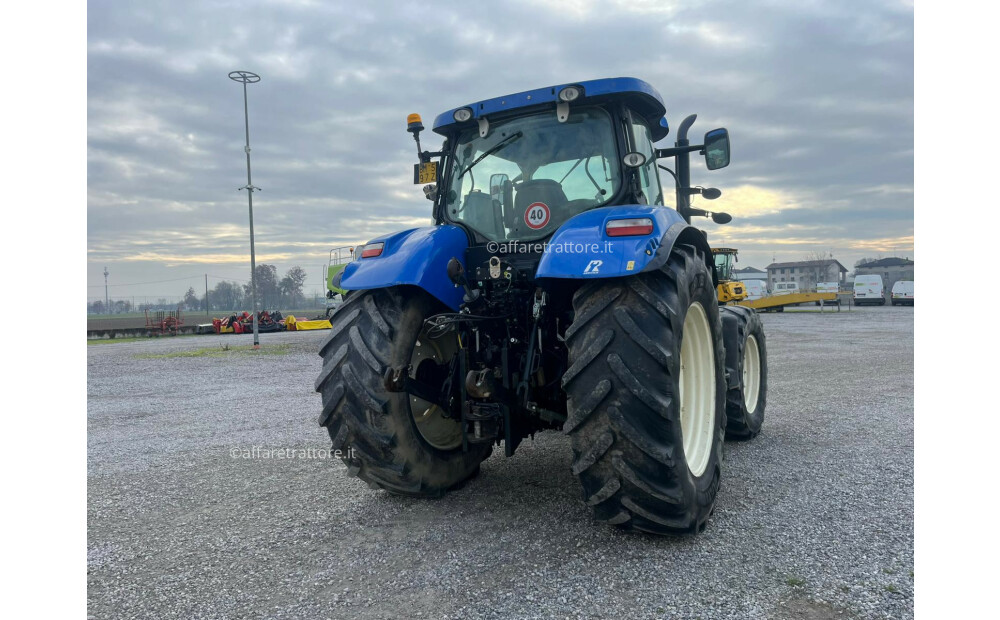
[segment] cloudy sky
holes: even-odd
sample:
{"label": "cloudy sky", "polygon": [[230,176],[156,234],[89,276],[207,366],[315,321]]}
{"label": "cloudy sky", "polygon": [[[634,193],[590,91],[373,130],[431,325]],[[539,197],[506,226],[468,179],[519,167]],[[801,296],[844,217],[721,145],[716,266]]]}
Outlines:
{"label": "cloudy sky", "polygon": [[[722,188],[722,199],[695,205],[731,212],[735,221],[722,227],[701,219],[713,242],[741,248],[741,267],[830,253],[850,269],[861,256],[913,256],[913,2],[775,0],[754,2],[647,0],[614,1],[396,2],[275,1],[126,3],[90,0],[87,14],[88,200],[88,298],[104,298],[103,267],[108,266],[111,297],[180,296],[190,285],[200,292],[220,280],[249,278],[247,199],[236,188],[246,184],[242,89],[226,77],[234,68],[259,72],[263,81],[249,87],[253,183],[264,190],[253,197],[257,260],[285,269],[298,264],[308,272],[307,292],[319,291],[329,248],[428,223],[430,204],[411,180],[416,147],[405,129],[407,113],[421,112],[428,127],[438,112],[481,99],[564,82],[626,75],[642,78],[661,91],[672,128],[691,112],[700,115],[691,135],[724,125],[732,132],[733,164],[711,174],[696,163],[692,183]],[[440,141],[427,131],[424,148],[436,148]],[[660,145],[673,144],[673,131]]]}

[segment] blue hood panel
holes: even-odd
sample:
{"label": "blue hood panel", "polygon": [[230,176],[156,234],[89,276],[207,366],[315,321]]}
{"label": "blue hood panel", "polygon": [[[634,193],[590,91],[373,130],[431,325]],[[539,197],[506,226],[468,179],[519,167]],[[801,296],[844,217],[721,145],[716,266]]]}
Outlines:
{"label": "blue hood panel", "polygon": [[[676,226],[670,238],[675,238],[679,229],[690,227],[675,209],[660,206],[625,205],[594,209],[578,214],[564,223],[554,234],[538,266],[536,277],[568,278],[577,279],[616,277],[638,274],[654,260],[668,230]],[[640,218],[647,217],[653,220],[653,231],[650,235],[625,237],[608,237],[605,232],[605,225],[609,220]]]}
{"label": "blue hood panel", "polygon": [[[625,205],[593,209],[579,214],[568,220],[555,232],[541,258],[536,273],[536,278],[586,279],[630,276],[661,265],[679,235],[690,235],[707,248],[703,235],[692,227],[673,209],[661,206]],[[340,287],[347,290],[367,290],[402,285],[417,285],[454,310],[459,310],[464,290],[453,285],[447,278],[447,264],[452,257],[458,258],[465,268],[465,255],[468,248],[468,239],[463,229],[453,225],[439,225],[408,230],[372,239],[369,243],[384,242],[383,252],[379,257],[357,259],[349,263],[342,272]],[[608,237],[604,229],[609,220],[649,217],[653,222],[653,231],[649,235],[625,237]]]}

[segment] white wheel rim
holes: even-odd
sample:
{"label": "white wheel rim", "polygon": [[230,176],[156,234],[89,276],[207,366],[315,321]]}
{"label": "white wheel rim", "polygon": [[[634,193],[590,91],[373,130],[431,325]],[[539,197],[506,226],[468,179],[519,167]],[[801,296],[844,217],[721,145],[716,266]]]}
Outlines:
{"label": "white wheel rim", "polygon": [[757,407],[759,395],[760,383],[760,358],[758,345],[756,339],[753,335],[749,335],[747,341],[744,352],[743,361],[743,391],[745,407],[748,413],[753,413]]}
{"label": "white wheel rim", "polygon": [[696,477],[703,474],[707,466],[714,442],[715,410],[715,354],[712,333],[705,310],[699,302],[695,302],[689,307],[685,318],[681,340],[681,366],[679,376],[680,418],[684,453],[690,472]]}

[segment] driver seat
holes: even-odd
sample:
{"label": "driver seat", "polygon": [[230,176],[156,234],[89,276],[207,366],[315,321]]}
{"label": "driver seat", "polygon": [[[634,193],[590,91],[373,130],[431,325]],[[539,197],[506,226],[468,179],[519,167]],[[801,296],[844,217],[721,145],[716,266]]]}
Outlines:
{"label": "driver seat", "polygon": [[515,229],[523,231],[527,228],[524,219],[526,211],[531,204],[538,202],[544,203],[549,209],[550,215],[549,221],[541,230],[550,229],[554,225],[561,224],[565,219],[564,207],[567,202],[567,198],[561,186],[557,181],[549,179],[539,179],[524,182],[517,186],[514,201],[514,209],[505,223],[508,229]]}

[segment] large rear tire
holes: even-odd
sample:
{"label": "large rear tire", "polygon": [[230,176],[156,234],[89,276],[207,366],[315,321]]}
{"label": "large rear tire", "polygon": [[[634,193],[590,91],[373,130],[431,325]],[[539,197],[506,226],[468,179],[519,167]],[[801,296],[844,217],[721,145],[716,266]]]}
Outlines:
{"label": "large rear tire", "polygon": [[570,365],[562,380],[568,396],[568,419],[563,429],[570,434],[574,458],[571,468],[583,487],[583,499],[593,507],[595,518],[619,527],[661,534],[679,534],[700,532],[713,511],[721,475],[722,445],[725,423],[725,389],[722,333],[715,287],[703,254],[689,245],[675,246],[664,269],[631,277],[587,283],[573,297],[575,317],[566,334]]}
{"label": "large rear tire", "polygon": [[759,316],[751,309],[739,306],[726,306],[721,309],[726,357],[726,368],[729,378],[729,388],[726,394],[726,412],[727,418],[726,439],[751,439],[760,432],[764,419],[767,391],[767,352],[763,326]]}
{"label": "large rear tire", "polygon": [[413,373],[434,371],[434,364],[447,361],[456,349],[441,340],[427,339],[422,333],[424,319],[439,310],[439,303],[421,290],[412,288],[391,288],[354,292],[338,307],[332,318],[332,332],[319,349],[325,363],[314,387],[322,394],[323,409],[319,419],[320,425],[326,427],[333,442],[332,449],[341,451],[349,472],[376,487],[398,495],[438,497],[476,474],[480,463],[491,453],[491,446],[471,444],[468,453],[461,450],[461,424],[438,407],[404,393],[391,393],[384,390],[383,379],[387,368],[413,365]]}

